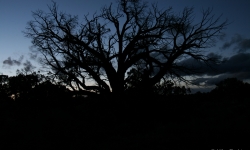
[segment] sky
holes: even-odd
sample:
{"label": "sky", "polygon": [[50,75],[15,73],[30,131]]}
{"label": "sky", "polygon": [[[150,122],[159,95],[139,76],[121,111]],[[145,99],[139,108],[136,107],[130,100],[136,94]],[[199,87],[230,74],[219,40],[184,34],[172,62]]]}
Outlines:
{"label": "sky", "polygon": [[[210,49],[209,50],[219,57],[225,58],[226,62],[220,66],[216,66],[217,73],[205,68],[203,68],[206,73],[202,74],[195,82],[196,83],[206,85],[208,89],[220,80],[230,77],[236,77],[241,80],[246,81],[250,81],[250,12],[250,0],[171,0],[147,0],[147,2],[158,2],[158,6],[162,8],[167,8],[172,7],[174,12],[179,13],[186,7],[193,7],[195,12],[195,18],[199,20],[201,9],[213,8],[213,13],[216,17],[222,15],[221,21],[228,19],[229,24],[224,32],[225,36],[217,41],[216,46]],[[0,0],[0,74],[3,74],[11,76],[16,75],[16,70],[22,68],[39,70],[39,64],[32,59],[30,48],[32,46],[31,39],[26,38],[22,32],[24,31],[28,21],[33,20],[32,15],[32,11],[41,10],[48,12],[48,8],[47,6],[52,4],[52,0]],[[112,3],[116,3],[116,0],[53,0],[59,5],[59,10],[74,15],[78,15],[80,18],[87,13],[91,14],[99,11],[102,6]],[[191,59],[186,60],[186,64],[197,64]]]}

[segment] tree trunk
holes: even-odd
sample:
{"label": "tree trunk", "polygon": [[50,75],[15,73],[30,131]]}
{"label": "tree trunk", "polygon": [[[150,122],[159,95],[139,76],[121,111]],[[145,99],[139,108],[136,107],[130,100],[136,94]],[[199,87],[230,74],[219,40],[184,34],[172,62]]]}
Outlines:
{"label": "tree trunk", "polygon": [[124,75],[125,74],[121,73],[118,72],[110,81],[110,85],[112,89],[112,93],[117,94],[123,94],[124,92],[124,83],[125,83],[124,79]]}

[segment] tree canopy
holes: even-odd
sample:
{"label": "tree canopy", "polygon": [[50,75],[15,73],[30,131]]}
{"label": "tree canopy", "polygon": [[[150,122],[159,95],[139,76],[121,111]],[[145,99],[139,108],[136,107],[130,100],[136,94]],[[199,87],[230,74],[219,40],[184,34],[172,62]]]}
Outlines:
{"label": "tree canopy", "polygon": [[24,74],[23,72],[17,71],[17,75],[15,76],[0,75],[0,99],[6,100],[11,99],[17,101],[23,101],[38,100],[42,101],[51,100],[61,100],[64,98],[69,98],[73,94],[75,93],[70,94],[68,89],[65,86],[58,83],[53,82],[53,80],[49,78],[49,77],[39,73],[34,72],[29,74]]}
{"label": "tree canopy", "polygon": [[[115,7],[113,3],[102,8],[99,14],[95,13],[92,17],[85,15],[82,22],[77,16],[73,16],[59,11],[56,3],[49,7],[49,12],[45,12],[41,10],[33,11],[33,20],[29,22],[24,32],[26,36],[32,39],[32,43],[38,53],[43,55],[41,62],[52,69],[52,73],[57,79],[62,81],[76,91],[85,90],[96,91],[100,93],[112,92],[117,93],[123,93],[130,82],[128,73],[133,68],[140,72],[143,76],[136,86],[145,89],[150,89],[157,84],[161,83],[163,78],[176,77],[181,80],[185,80],[179,73],[191,70],[180,64],[179,62],[187,57],[191,57],[199,61],[205,62],[214,61],[214,59],[204,54],[203,50],[214,45],[216,38],[222,35],[222,31],[227,25],[227,21],[220,22],[220,15],[216,18],[212,13],[211,9],[203,10],[201,19],[198,22],[194,21],[194,12],[192,8],[184,8],[182,12],[177,14],[173,13],[172,8],[163,9],[159,9],[156,4],[151,4],[138,0],[134,1],[128,0],[118,0]],[[94,81],[95,85],[88,85]]]}
{"label": "tree canopy", "polygon": [[216,88],[211,91],[212,94],[222,95],[233,96],[240,96],[245,97],[249,96],[250,84],[246,82],[244,83],[243,81],[239,80],[236,78],[228,78],[221,81],[216,84]]}

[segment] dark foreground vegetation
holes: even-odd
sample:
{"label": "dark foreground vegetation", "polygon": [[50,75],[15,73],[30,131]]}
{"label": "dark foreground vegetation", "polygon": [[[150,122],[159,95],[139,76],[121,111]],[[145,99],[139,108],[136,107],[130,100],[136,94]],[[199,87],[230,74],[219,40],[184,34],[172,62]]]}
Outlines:
{"label": "dark foreground vegetation", "polygon": [[[78,17],[59,11],[55,1],[49,8],[49,13],[40,10],[32,12],[33,20],[29,21],[24,32],[26,37],[31,38],[34,56],[40,57],[39,61],[49,73],[47,77],[41,74],[26,74],[33,71],[31,66],[26,66],[21,73],[14,77],[0,76],[0,116],[1,122],[0,132],[3,139],[0,145],[5,149],[46,149],[118,149],[199,149],[239,149],[246,145],[249,140],[250,130],[249,85],[235,79],[229,79],[222,82],[210,93],[200,93],[188,95],[189,90],[184,87],[177,87],[171,80],[189,82],[183,77],[188,76],[205,75],[208,67],[227,61],[213,53],[206,54],[203,49],[213,46],[217,38],[221,38],[223,31],[228,24],[226,20],[221,22],[219,17],[215,17],[210,9],[203,10],[200,19],[194,19],[195,14],[192,8],[184,8],[182,12],[175,14],[171,8],[159,9],[157,4],[150,5],[140,0],[118,0],[115,6],[111,4],[103,7],[99,14],[94,14],[92,18],[85,14],[83,21],[78,20]],[[87,85],[92,81],[96,85]]]}
{"label": "dark foreground vegetation", "polygon": [[[57,96],[48,96],[41,99],[32,98],[27,100],[23,99],[15,101],[1,97],[0,111],[1,125],[0,131],[2,139],[0,145],[5,148],[10,149],[59,149],[63,148],[75,150],[78,149],[178,149],[187,149],[192,147],[194,149],[242,148],[248,145],[250,132],[250,117],[249,84],[243,84],[238,90],[244,85],[247,92],[242,93],[235,88],[229,88],[228,85],[221,89],[222,81],[211,93],[201,93],[186,95],[172,95],[167,96],[151,95],[144,96],[136,94],[132,95],[102,95],[90,96],[86,98],[82,97],[67,97],[62,93]],[[230,83],[236,80],[232,78]],[[233,87],[237,87],[234,83]]]}

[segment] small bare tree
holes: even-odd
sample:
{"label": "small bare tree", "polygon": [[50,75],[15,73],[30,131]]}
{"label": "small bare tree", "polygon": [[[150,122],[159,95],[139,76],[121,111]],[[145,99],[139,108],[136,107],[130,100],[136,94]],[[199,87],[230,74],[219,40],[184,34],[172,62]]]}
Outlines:
{"label": "small bare tree", "polygon": [[[24,32],[26,36],[32,39],[32,43],[43,56],[43,63],[53,69],[53,74],[69,85],[75,90],[92,90],[100,92],[109,92],[122,93],[128,81],[126,74],[130,69],[135,68],[139,69],[143,74],[143,78],[138,85],[141,87],[151,87],[160,81],[164,76],[170,74],[182,79],[178,72],[185,71],[185,67],[179,65],[179,63],[184,57],[188,56],[200,61],[206,62],[212,59],[204,54],[203,49],[213,46],[216,38],[221,35],[221,31],[228,25],[226,21],[220,23],[220,16],[216,19],[212,14],[210,9],[204,10],[200,21],[195,23],[193,19],[193,8],[186,8],[178,15],[172,13],[172,9],[159,10],[156,4],[151,5],[140,0],[119,0],[116,6],[110,5],[102,8],[100,14],[94,14],[90,20],[86,14],[83,23],[79,21],[78,16],[72,16],[58,11],[56,3],[49,7],[50,12],[46,13],[40,10],[33,12],[34,20],[28,22],[27,28]],[[88,83],[93,81],[97,84],[88,86]]]}

